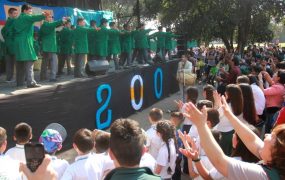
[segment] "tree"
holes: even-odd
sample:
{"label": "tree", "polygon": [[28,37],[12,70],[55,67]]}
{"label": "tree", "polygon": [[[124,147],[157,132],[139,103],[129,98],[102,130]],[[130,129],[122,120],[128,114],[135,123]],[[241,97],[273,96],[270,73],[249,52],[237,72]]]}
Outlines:
{"label": "tree", "polygon": [[273,37],[269,27],[270,21],[273,17],[278,23],[285,14],[285,2],[282,0],[217,0],[210,0],[144,0],[146,5],[145,6],[148,10],[148,16],[154,16],[159,17],[162,23],[166,26],[174,25],[177,32],[185,32],[189,38],[195,39],[207,42],[217,39],[221,39],[228,50],[232,48],[235,40],[238,44],[238,50],[241,54],[244,48],[249,42],[256,41],[269,41]]}

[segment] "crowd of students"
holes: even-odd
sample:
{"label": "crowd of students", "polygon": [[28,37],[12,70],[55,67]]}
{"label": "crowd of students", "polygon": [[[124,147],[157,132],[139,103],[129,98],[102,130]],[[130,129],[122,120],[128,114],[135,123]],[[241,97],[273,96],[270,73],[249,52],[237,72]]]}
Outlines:
{"label": "crowd of students", "polygon": [[[0,148],[1,152],[0,163],[6,165],[0,167],[0,177],[22,178],[35,179],[43,175],[50,179],[155,179],[176,180],[181,179],[181,173],[188,174],[191,179],[284,179],[285,162],[284,158],[285,146],[284,103],[284,90],[285,71],[280,69],[273,76],[271,87],[265,88],[253,84],[258,82],[253,74],[237,76],[236,83],[226,85],[224,95],[219,94],[212,85],[204,85],[202,95],[202,99],[198,101],[199,93],[197,87],[187,87],[186,92],[186,102],[180,101],[176,102],[179,111],[171,113],[170,120],[165,120],[162,109],[154,108],[149,112],[148,117],[151,127],[145,131],[141,129],[137,121],[126,119],[115,120],[111,126],[110,133],[99,130],[80,129],[73,135],[73,147],[78,155],[70,166],[67,161],[58,159],[54,154],[62,148],[62,143],[66,137],[66,132],[61,125],[49,125],[38,139],[44,145],[47,156],[37,171],[33,174],[25,165],[24,144],[30,141],[32,137],[32,129],[27,123],[21,123],[16,126],[14,132],[15,147],[10,149],[4,154],[7,143],[7,136],[4,128],[0,128]],[[260,99],[256,99],[253,92],[253,88],[259,88],[263,94],[265,114],[259,115],[260,105],[257,109],[255,105],[260,103]],[[280,102],[279,107],[272,117],[272,111],[267,112],[268,104],[274,98],[274,103]],[[250,86],[251,79],[256,80]],[[270,88],[274,88],[271,90],[265,91]],[[233,57],[230,61],[234,61]]]}
{"label": "crowd of students", "polygon": [[[88,60],[113,60],[115,65],[116,70],[126,67],[131,67],[135,59],[140,64],[148,65],[153,63],[150,54],[150,39],[157,40],[157,46],[156,59],[160,62],[165,62],[166,53],[171,59],[172,44],[172,40],[178,36],[173,34],[169,28],[164,32],[161,26],[156,33],[149,35],[149,32],[155,29],[146,29],[144,24],[139,25],[134,31],[129,24],[124,24],[121,31],[114,21],[109,23],[104,17],[99,23],[91,19],[90,26],[86,27],[86,21],[83,17],[78,17],[76,26],[71,24],[69,17],[63,17],[62,20],[54,21],[52,14],[44,12],[40,15],[33,15],[32,7],[26,4],[22,6],[20,16],[16,8],[11,8],[7,11],[9,16],[1,32],[4,39],[4,46],[0,46],[1,58],[5,59],[7,82],[13,81],[14,66],[16,65],[16,78],[17,86],[23,86],[26,79],[28,88],[40,87],[34,79],[33,67],[38,55],[42,55],[40,78],[41,81],[49,80],[51,82],[56,82],[58,76],[62,75],[65,64],[66,63],[68,76],[73,74],[71,65],[74,60],[74,77],[79,78],[86,77],[85,66]],[[34,31],[34,22],[43,22],[38,31]],[[50,74],[47,73],[50,68]],[[111,29],[107,28],[108,24]]]}

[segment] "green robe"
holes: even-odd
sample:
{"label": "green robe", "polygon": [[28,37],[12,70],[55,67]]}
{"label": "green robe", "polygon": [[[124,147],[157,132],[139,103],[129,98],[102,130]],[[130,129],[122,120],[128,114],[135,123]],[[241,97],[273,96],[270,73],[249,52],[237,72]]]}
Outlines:
{"label": "green robe", "polygon": [[96,37],[95,42],[96,46],[95,51],[95,55],[98,56],[104,57],[108,56],[108,43],[109,35],[109,31],[106,27],[102,26],[100,30],[96,31]]}
{"label": "green robe", "polygon": [[156,38],[157,42],[157,48],[165,48],[166,44],[166,32],[157,32],[153,34],[149,37],[154,38]]}
{"label": "green robe", "polygon": [[2,28],[1,32],[3,37],[5,41],[5,51],[7,54],[14,55],[14,40],[13,27],[15,20],[16,19],[12,18],[9,17],[6,22],[5,26]]}
{"label": "green robe", "polygon": [[42,42],[42,51],[45,52],[57,53],[58,52],[57,43],[56,33],[55,28],[62,25],[62,20],[59,21],[51,22],[44,21],[44,22],[40,29],[40,38]]}
{"label": "green robe", "polygon": [[178,35],[176,35],[170,32],[167,32],[166,34],[165,49],[170,50],[174,49],[173,48],[172,42],[172,38],[176,38],[180,36]]}
{"label": "green robe", "polygon": [[120,31],[115,29],[110,29],[109,31],[108,48],[108,55],[117,55],[121,53],[120,36]]}
{"label": "green robe", "polygon": [[122,52],[131,53],[133,48],[133,33],[129,31],[123,30],[122,32],[123,34],[121,36],[121,48]]}
{"label": "green robe", "polygon": [[134,33],[135,44],[135,48],[142,49],[144,49],[149,48],[148,37],[148,33],[153,30],[136,30]]}
{"label": "green robe", "polygon": [[74,53],[77,54],[87,54],[89,53],[88,44],[88,33],[91,31],[95,31],[95,29],[89,28],[87,27],[77,26],[75,30],[73,32],[73,41],[75,49],[74,48]]}
{"label": "green robe", "polygon": [[73,41],[73,31],[69,28],[65,27],[60,31],[59,35],[59,39],[60,53],[63,54],[67,55],[71,55],[73,50],[72,51]]}
{"label": "green robe", "polygon": [[33,39],[34,31],[34,23],[41,20],[45,19],[45,15],[30,15],[23,13],[21,13],[19,17],[15,20],[14,24],[15,40],[14,42],[16,61],[34,61],[38,59],[35,52],[34,45],[34,37]]}
{"label": "green robe", "polygon": [[96,43],[95,45],[96,35],[96,31],[89,31],[88,34],[88,44],[89,54],[91,55],[95,55]]}

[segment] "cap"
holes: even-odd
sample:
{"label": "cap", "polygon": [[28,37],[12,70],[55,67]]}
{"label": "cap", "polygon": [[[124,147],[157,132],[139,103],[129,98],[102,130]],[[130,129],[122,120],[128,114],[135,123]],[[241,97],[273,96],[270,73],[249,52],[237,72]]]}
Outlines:
{"label": "cap", "polygon": [[45,129],[51,129],[56,130],[60,134],[62,138],[62,142],[64,142],[67,136],[67,132],[66,130],[61,124],[57,123],[52,123],[48,125]]}
{"label": "cap", "polygon": [[45,151],[48,153],[53,153],[62,148],[62,144],[63,140],[59,132],[55,130],[51,129],[45,129],[41,135],[39,141],[41,143],[43,143]]}

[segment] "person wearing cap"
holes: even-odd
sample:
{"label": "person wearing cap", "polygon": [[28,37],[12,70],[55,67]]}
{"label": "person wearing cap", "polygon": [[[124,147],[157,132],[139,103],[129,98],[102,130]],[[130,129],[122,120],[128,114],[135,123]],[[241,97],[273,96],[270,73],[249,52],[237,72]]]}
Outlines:
{"label": "person wearing cap", "polygon": [[66,23],[66,19],[65,18],[61,19],[63,20],[53,21],[53,17],[50,13],[46,18],[43,24],[40,29],[39,33],[42,44],[43,60],[42,59],[40,78],[42,81],[46,80],[48,75],[47,74],[48,65],[49,63],[51,68],[50,77],[50,82],[55,82],[56,80],[56,76],[58,63],[57,50],[58,52],[56,37],[56,33],[55,29],[60,26],[62,26],[65,21]]}
{"label": "person wearing cap", "polygon": [[75,134],[73,138],[73,147],[77,153],[79,155],[75,158],[75,162],[70,165],[66,170],[63,175],[61,179],[65,180],[76,179],[101,180],[105,172],[109,171],[112,167],[110,167],[109,161],[103,161],[92,154],[92,151],[94,147],[94,142],[91,131],[87,129],[79,129]]}
{"label": "person wearing cap", "polygon": [[29,4],[24,4],[21,8],[21,13],[19,17],[15,20],[13,28],[14,34],[14,46],[16,62],[16,76],[17,86],[23,86],[26,77],[27,83],[27,87],[32,88],[41,87],[37,83],[34,78],[33,65],[34,67],[34,61],[38,60],[33,44],[33,39],[34,29],[33,27],[35,22],[38,22],[44,19],[48,14],[44,12],[40,15],[32,15],[32,8]]}
{"label": "person wearing cap", "polygon": [[[56,172],[57,174],[57,178],[60,179],[64,173],[69,164],[66,160],[60,159],[59,159],[55,156],[56,152],[61,150],[63,141],[64,141],[66,137],[66,133],[65,129],[61,126],[62,125],[56,124],[60,127],[58,128],[55,126],[48,126],[42,133],[40,137],[39,142],[43,144],[44,146],[45,152],[50,155],[51,155],[51,165]],[[63,128],[65,130],[60,131],[55,129],[61,129]]]}

